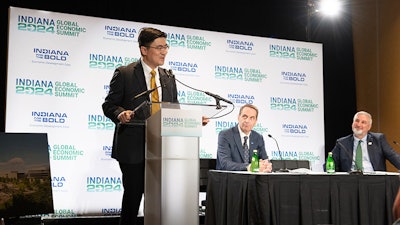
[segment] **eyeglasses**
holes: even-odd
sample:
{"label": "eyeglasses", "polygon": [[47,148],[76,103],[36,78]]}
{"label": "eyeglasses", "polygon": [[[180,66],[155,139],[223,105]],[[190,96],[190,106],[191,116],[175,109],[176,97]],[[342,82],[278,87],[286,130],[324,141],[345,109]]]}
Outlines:
{"label": "eyeglasses", "polygon": [[148,46],[148,48],[153,48],[158,50],[159,51],[164,50],[168,50],[169,49],[169,45],[167,44],[165,45],[159,45],[154,47],[152,46]]}

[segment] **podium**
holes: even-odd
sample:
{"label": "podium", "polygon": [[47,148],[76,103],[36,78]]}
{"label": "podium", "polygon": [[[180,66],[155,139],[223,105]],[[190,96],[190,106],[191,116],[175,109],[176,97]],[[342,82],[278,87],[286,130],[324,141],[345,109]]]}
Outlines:
{"label": "podium", "polygon": [[219,113],[226,108],[213,105],[177,104],[169,103],[152,103],[155,104],[160,104],[160,110],[156,113],[146,120],[146,141],[145,164],[145,184],[144,207],[144,225],[175,225],[179,224],[190,225],[199,225],[199,172],[200,168],[199,159],[199,140],[202,134],[202,116],[211,117]]}

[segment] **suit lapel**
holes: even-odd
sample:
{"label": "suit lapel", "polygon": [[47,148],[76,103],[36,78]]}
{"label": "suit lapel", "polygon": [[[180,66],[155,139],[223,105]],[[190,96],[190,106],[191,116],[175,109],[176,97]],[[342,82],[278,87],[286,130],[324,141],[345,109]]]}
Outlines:
{"label": "suit lapel", "polygon": [[[140,93],[146,91],[147,89],[147,84],[145,79],[146,75],[144,73],[143,67],[141,62],[139,59],[139,62],[135,65],[135,69],[133,74],[132,75],[134,76],[134,80],[136,80],[138,81],[138,85],[140,89]],[[149,95],[148,95],[144,97],[146,97],[147,101],[150,101]]]}
{"label": "suit lapel", "polygon": [[233,127],[233,131],[234,135],[233,135],[235,143],[237,146],[237,148],[242,159],[242,162],[244,162],[244,156],[242,140],[240,136],[239,129],[238,131],[238,126],[234,126],[236,127]]}
{"label": "suit lapel", "polygon": [[162,91],[162,96],[161,101],[168,102],[172,102],[172,97],[169,96],[171,95],[168,95],[169,91],[167,91],[167,89],[170,85],[168,81],[166,79],[169,77],[164,73],[164,69],[161,69],[161,67],[158,67],[159,77],[161,87]]}
{"label": "suit lapel", "polygon": [[371,164],[375,171],[375,162],[374,160],[378,158],[374,156],[375,151],[374,151],[376,148],[376,144],[373,137],[370,133],[369,134],[368,132],[366,141],[367,141],[366,145],[367,147],[368,155],[370,159]]}

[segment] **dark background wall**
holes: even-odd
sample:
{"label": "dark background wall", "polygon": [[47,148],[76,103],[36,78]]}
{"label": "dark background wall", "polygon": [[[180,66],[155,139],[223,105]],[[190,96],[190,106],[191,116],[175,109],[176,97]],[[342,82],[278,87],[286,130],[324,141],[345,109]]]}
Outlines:
{"label": "dark background wall", "polygon": [[[308,41],[323,44],[324,98],[325,136],[326,152],[332,149],[337,138],[351,133],[352,118],[356,110],[356,100],[352,28],[352,18],[350,5],[345,5],[344,11],[340,17],[334,20],[321,17],[317,14],[308,16],[308,9],[307,0],[275,0],[234,3],[230,1],[212,1],[176,2],[166,1],[159,3],[148,1],[99,0],[86,2],[82,0],[35,1],[25,0],[2,0],[0,9],[1,23],[0,94],[0,131],[5,131],[5,110],[7,63],[8,8],[11,6],[98,17],[182,27],[255,36],[302,41]],[[137,51],[133,47],[131,51]]]}
{"label": "dark background wall", "polygon": [[[400,53],[400,1],[396,0],[352,0],[353,28],[354,57],[357,103],[357,109],[363,109],[369,111],[374,117],[371,130],[385,133],[387,139],[396,151],[400,153],[400,116],[400,103],[399,99],[400,93]],[[391,164],[387,163],[389,171],[400,171]],[[395,145],[393,141],[398,142]]]}

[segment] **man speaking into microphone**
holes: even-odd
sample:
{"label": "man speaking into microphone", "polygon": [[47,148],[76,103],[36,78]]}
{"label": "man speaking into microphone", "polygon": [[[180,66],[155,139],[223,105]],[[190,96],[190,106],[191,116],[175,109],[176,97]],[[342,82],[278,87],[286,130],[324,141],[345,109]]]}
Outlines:
{"label": "man speaking into microphone", "polygon": [[398,169],[400,169],[400,156],[388,143],[384,134],[371,132],[370,131],[372,124],[372,117],[368,112],[360,111],[353,116],[352,128],[353,134],[343,137],[338,139],[335,146],[332,151],[333,156],[337,172],[343,172],[358,171],[362,172],[385,171],[387,170],[386,165],[386,159],[390,162]]}
{"label": "man speaking into microphone", "polygon": [[[137,217],[144,189],[145,149],[145,120],[158,109],[152,109],[150,105],[159,105],[157,104],[146,104],[140,105],[144,102],[152,102],[152,97],[158,97],[159,101],[178,103],[176,82],[171,77],[167,76],[166,70],[159,67],[164,64],[165,59],[169,49],[167,42],[167,34],[155,28],[142,28],[139,34],[138,39],[139,48],[141,56],[139,61],[120,67],[115,70],[111,80],[109,92],[102,106],[104,114],[115,123],[115,127],[111,157],[118,161],[122,174],[122,181],[124,189],[122,200],[122,206],[119,225],[133,225],[137,224]],[[155,82],[155,87],[161,87],[146,95],[135,97],[141,93],[154,88],[151,83],[153,78]]]}
{"label": "man speaking into microphone", "polygon": [[[147,27],[141,29],[138,38],[139,49],[141,56],[138,61],[120,67],[115,70],[110,82],[110,88],[102,107],[105,116],[111,119],[116,124],[114,133],[111,157],[118,161],[122,174],[122,182],[124,190],[119,225],[134,225],[138,223],[137,217],[144,189],[145,159],[145,120],[160,109],[158,102],[167,102],[178,103],[177,94],[177,86],[174,78],[169,71],[160,67],[164,62],[169,49],[167,42],[167,34],[155,28]],[[203,118],[203,125],[207,124],[208,118]]]}

